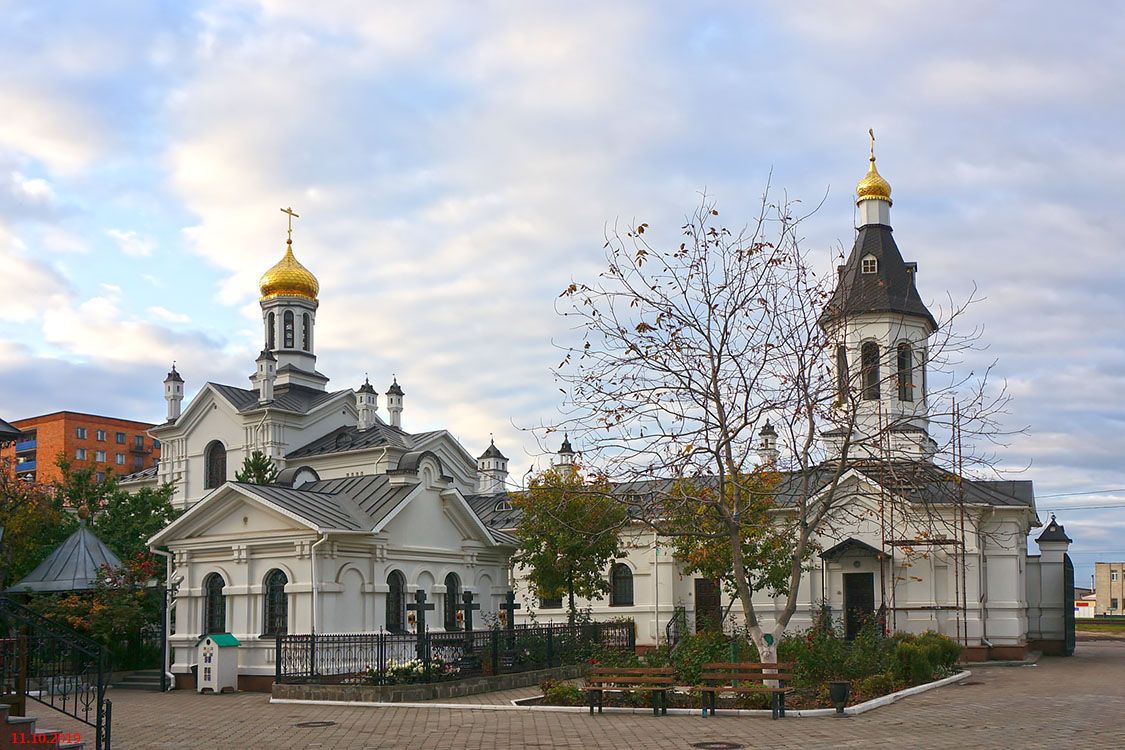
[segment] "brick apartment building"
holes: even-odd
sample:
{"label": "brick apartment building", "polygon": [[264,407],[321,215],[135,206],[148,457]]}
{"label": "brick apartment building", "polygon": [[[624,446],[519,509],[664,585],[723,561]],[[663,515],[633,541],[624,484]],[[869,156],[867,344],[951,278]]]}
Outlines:
{"label": "brick apartment building", "polygon": [[9,459],[18,477],[41,483],[48,483],[61,478],[61,472],[55,463],[59,454],[64,454],[74,468],[93,468],[99,477],[111,473],[119,477],[156,465],[160,454],[159,442],[145,434],[153,424],[77,412],[61,411],[14,421],[12,425],[24,433],[18,441],[0,448],[0,459]]}
{"label": "brick apartment building", "polygon": [[1125,615],[1125,562],[1095,562],[1095,589],[1097,597],[1095,611],[1095,615]]}

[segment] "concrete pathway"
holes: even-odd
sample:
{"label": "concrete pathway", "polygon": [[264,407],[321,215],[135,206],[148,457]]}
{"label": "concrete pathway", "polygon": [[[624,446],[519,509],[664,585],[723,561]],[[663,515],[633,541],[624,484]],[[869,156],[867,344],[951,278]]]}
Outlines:
{"label": "concrete pathway", "polygon": [[[941,688],[856,717],[799,719],[715,718],[608,714],[596,717],[581,714],[417,708],[371,708],[270,704],[263,694],[203,695],[184,692],[158,693],[111,691],[114,705],[113,750],[180,750],[253,748],[288,749],[504,750],[528,748],[686,749],[699,742],[733,742],[748,748],[787,750],[902,747],[965,750],[969,748],[1117,748],[1125,744],[1125,642],[1080,642],[1075,658],[1043,658],[1035,667],[973,667],[973,675],[964,685]],[[41,726],[78,731],[89,737],[89,729],[35,706]],[[333,722],[327,726],[299,726],[308,722]],[[499,697],[477,696],[482,703]]]}

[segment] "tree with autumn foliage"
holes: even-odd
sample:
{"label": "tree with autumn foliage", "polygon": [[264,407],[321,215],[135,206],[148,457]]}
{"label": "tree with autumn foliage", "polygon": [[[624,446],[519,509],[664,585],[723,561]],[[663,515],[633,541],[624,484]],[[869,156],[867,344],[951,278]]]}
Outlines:
{"label": "tree with autumn foliage", "polygon": [[6,458],[0,462],[0,528],[4,529],[0,541],[0,591],[28,574],[75,530],[77,519],[65,512],[61,498],[50,492],[48,488],[17,478]]}
{"label": "tree with autumn foliage", "polygon": [[557,466],[542,471],[532,477],[525,492],[512,499],[512,504],[521,513],[516,535],[521,541],[521,548],[512,561],[528,569],[527,579],[534,591],[542,598],[567,598],[568,618],[572,624],[577,616],[576,596],[591,599],[608,593],[607,570],[611,562],[623,556],[621,548],[621,531],[627,520],[626,510],[611,497],[611,487],[604,477],[584,474],[577,466]]}
{"label": "tree with autumn foliage", "polygon": [[[692,214],[677,223],[678,235],[658,239],[648,222],[610,228],[605,239],[606,268],[592,280],[571,282],[558,297],[558,311],[574,330],[557,370],[564,397],[560,420],[542,427],[548,433],[567,431],[582,444],[584,460],[630,491],[615,494],[632,519],[670,537],[694,568],[725,580],[747,633],[766,662],[777,661],[776,644],[799,607],[801,584],[820,539],[837,524],[859,522],[865,511],[844,479],[856,464],[871,464],[898,430],[912,429],[908,414],[857,431],[858,420],[872,408],[862,378],[874,372],[888,389],[902,388],[894,367],[849,367],[836,376],[837,331],[847,329],[850,310],[831,308],[835,275],[802,247],[799,201],[771,201],[768,186],[754,215],[732,227],[722,225],[714,200],[705,196]],[[972,436],[985,448],[1003,433],[994,417],[1003,413],[1007,394],[987,389],[988,371],[957,378],[953,370],[973,347],[978,331],[960,335],[954,323],[974,300],[947,309],[926,344],[925,367],[946,376],[940,386],[932,376],[924,394],[930,434]],[[765,487],[759,431],[771,421],[777,428],[781,485]],[[877,502],[896,502],[895,514],[943,536],[945,518],[925,505],[899,501],[905,494]],[[897,488],[934,486],[926,467],[889,478]],[[988,471],[990,454],[965,455],[958,443],[958,457]],[[753,594],[762,586],[778,594],[762,612]],[[842,437],[829,454],[823,437],[830,432]],[[953,440],[948,436],[942,450],[948,466]],[[825,310],[831,312],[831,326],[822,326]],[[885,475],[899,468],[882,464]],[[926,462],[906,462],[911,470]]]}
{"label": "tree with autumn foliage", "polygon": [[[774,509],[773,492],[780,482],[780,475],[768,467],[758,467],[749,472],[717,482],[700,479],[679,480],[666,493],[663,512],[655,522],[656,530],[669,541],[675,557],[685,572],[720,581],[732,598],[737,599],[739,584],[735,579],[728,518],[737,524],[741,559],[754,561],[754,565],[746,569],[746,586],[753,592],[768,590],[772,596],[788,595],[791,552],[795,542],[791,528],[771,522],[770,514]],[[734,492],[735,484],[742,490]]]}

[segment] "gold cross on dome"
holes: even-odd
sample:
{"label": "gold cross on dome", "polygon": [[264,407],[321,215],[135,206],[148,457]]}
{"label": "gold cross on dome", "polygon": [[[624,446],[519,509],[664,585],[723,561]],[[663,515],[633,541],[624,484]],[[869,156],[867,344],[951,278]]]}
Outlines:
{"label": "gold cross on dome", "polygon": [[288,215],[288,241],[291,242],[292,228],[292,218],[299,218],[299,214],[297,214],[293,211],[291,207],[286,208],[281,208],[280,211]]}
{"label": "gold cross on dome", "polygon": [[870,148],[870,158],[873,162],[875,159],[874,149],[875,139],[873,128],[869,128]]}

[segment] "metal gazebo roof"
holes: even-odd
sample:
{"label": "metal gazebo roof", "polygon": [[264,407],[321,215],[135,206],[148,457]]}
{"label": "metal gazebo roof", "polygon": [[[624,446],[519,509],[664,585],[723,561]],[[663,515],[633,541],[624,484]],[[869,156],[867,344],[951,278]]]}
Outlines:
{"label": "metal gazebo roof", "polygon": [[115,568],[121,565],[120,559],[82,522],[78,529],[57,548],[26,577],[9,588],[8,592],[53,592],[87,590],[92,589],[101,566],[106,565]]}

